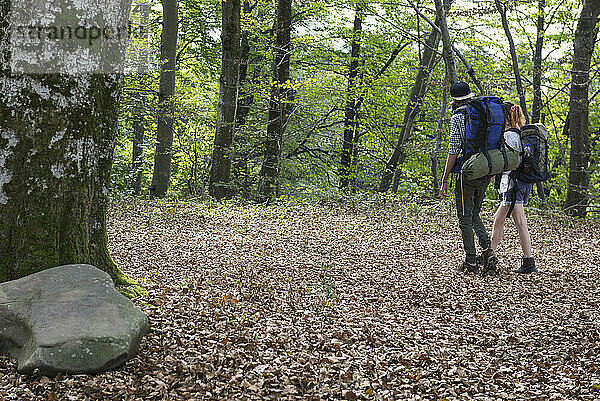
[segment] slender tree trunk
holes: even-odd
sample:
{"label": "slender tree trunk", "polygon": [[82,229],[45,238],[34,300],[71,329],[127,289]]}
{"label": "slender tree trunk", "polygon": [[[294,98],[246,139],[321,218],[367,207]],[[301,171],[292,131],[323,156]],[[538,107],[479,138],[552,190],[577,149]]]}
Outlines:
{"label": "slender tree trunk", "polygon": [[163,25],[161,37],[161,58],[163,62],[160,73],[158,123],[153,175],[150,191],[150,196],[161,198],[166,196],[169,186],[172,157],[173,132],[174,128],[176,55],[178,24],[178,7],[177,0],[161,0],[163,8]]}
{"label": "slender tree trunk", "polygon": [[402,170],[399,166],[395,171],[393,175],[393,177],[391,190],[395,195],[398,191],[399,185],[401,178],[402,174]]}
{"label": "slender tree trunk", "polygon": [[543,71],[542,70],[542,53],[544,44],[545,30],[545,0],[538,0],[538,12],[536,25],[537,31],[535,49],[533,59],[533,98],[531,123],[539,123],[541,118],[542,102],[542,94],[541,87]]}
{"label": "slender tree trunk", "polygon": [[585,217],[587,212],[590,177],[589,164],[590,154],[589,119],[589,85],[590,76],[589,71],[598,30],[597,25],[600,12],[600,0],[585,0],[578,22],[574,38],[574,46],[572,80],[570,92],[569,114],[570,118],[569,129],[571,144],[569,174],[567,196],[565,204],[565,210],[574,216]]}
{"label": "slender tree trunk", "polygon": [[142,87],[146,80],[148,71],[148,45],[147,41],[148,35],[148,24],[150,9],[150,3],[140,3],[140,26],[142,30],[143,38],[142,50],[138,56],[138,78],[139,90],[134,94],[135,108],[135,115],[133,125],[133,131],[134,135],[133,140],[132,163],[132,188],[135,194],[139,195],[141,191],[144,155],[143,152],[143,147],[145,132],[144,122],[145,112],[145,96],[142,91]]}
{"label": "slender tree trunk", "polygon": [[495,0],[496,7],[500,13],[503,27],[509,44],[509,48],[511,56],[513,71],[515,76],[516,88],[520,101],[520,105],[523,111],[526,121],[529,122],[529,117],[527,109],[527,105],[518,62],[514,41],[510,29],[507,18],[506,10],[501,3],[500,0]]}
{"label": "slender tree trunk", "polygon": [[436,140],[431,156],[432,162],[431,166],[433,182],[433,189],[434,197],[440,197],[440,189],[438,175],[438,159],[441,147],[443,127],[443,123],[446,112],[448,100],[447,97],[447,87],[444,85],[442,105],[439,116],[438,121],[438,125],[436,133],[435,142]]}
{"label": "slender tree trunk", "polygon": [[[10,67],[11,52],[7,49],[9,4],[7,0],[0,1],[0,282],[14,279],[56,266],[77,263],[91,264],[109,273],[116,282],[121,283],[127,278],[116,266],[109,254],[107,246],[106,215],[120,94],[123,74],[26,74],[12,71]],[[107,1],[105,15],[107,21],[116,20],[121,14],[125,24],[131,7],[129,2]],[[74,3],[71,12],[86,18],[88,3]],[[55,21],[67,10],[45,10],[44,18]]]}
{"label": "slender tree trunk", "polygon": [[[400,134],[396,145],[390,158],[386,164],[378,189],[381,192],[388,192],[391,182],[399,162],[404,153],[404,147],[412,132],[415,118],[419,111],[425,94],[429,77],[435,63],[435,56],[440,40],[440,35],[436,29],[432,29],[426,42],[424,48],[420,66],[405,110],[403,122]],[[439,24],[439,17],[435,22]]]}
{"label": "slender tree trunk", "polygon": [[352,168],[352,157],[355,144],[354,142],[359,126],[357,118],[358,96],[358,89],[357,80],[359,68],[362,27],[363,11],[359,3],[356,8],[351,46],[351,57],[350,61],[344,124],[344,134],[343,138],[341,159],[339,172],[340,182],[340,189],[347,190],[353,177],[354,172]]}
{"label": "slender tree trunk", "polygon": [[211,166],[209,190],[210,195],[218,199],[225,198],[231,194],[229,183],[230,177],[232,144],[235,129],[236,111],[238,98],[240,58],[240,23],[241,5],[239,0],[222,1],[222,61],[220,83],[220,90],[217,114],[217,122]]}
{"label": "slender tree trunk", "polygon": [[446,8],[442,2],[442,0],[435,0],[436,14],[437,15],[436,24],[440,29],[443,43],[443,55],[446,66],[446,72],[451,84],[458,82],[457,72],[454,57],[452,44],[447,24],[446,13]]}
{"label": "slender tree trunk", "polygon": [[[473,68],[465,56],[452,44],[452,49],[454,53],[461,61],[465,67],[467,71],[467,73],[471,78],[473,82],[477,87],[480,91],[482,95],[486,92],[483,86],[480,81],[479,81]],[[413,7],[420,17],[424,19],[432,28],[436,30],[441,34],[441,30],[435,23],[419,10],[417,5],[414,4],[411,0],[407,0],[409,4]],[[446,11],[450,9],[453,0],[445,0],[444,5]]]}
{"label": "slender tree trunk", "polygon": [[[533,59],[533,97],[531,122],[535,124],[540,122],[541,118],[542,102],[542,96],[541,85],[543,73],[542,66],[542,53],[544,44],[545,28],[545,0],[538,0],[538,12],[536,26],[537,35]],[[543,204],[546,205],[546,194],[543,183],[538,183],[536,184],[538,195]]]}
{"label": "slender tree trunk", "polygon": [[288,121],[289,107],[288,103],[291,99],[293,93],[289,87],[289,76],[291,41],[292,0],[278,0],[277,13],[277,19],[276,40],[273,64],[273,82],[269,110],[269,118],[266,139],[264,145],[264,157],[260,174],[258,197],[260,201],[268,201],[273,198],[279,174],[279,162],[283,135]]}
{"label": "slender tree trunk", "polygon": [[[240,48],[239,67],[239,76],[238,81],[239,91],[236,118],[236,128],[245,124],[247,117],[249,113],[251,104],[253,103],[254,97],[252,93],[249,93],[245,87],[245,83],[248,75],[248,69],[250,53],[250,31],[246,29],[241,32]],[[251,10],[250,4],[248,0],[245,0],[243,4],[243,14],[250,14]]]}

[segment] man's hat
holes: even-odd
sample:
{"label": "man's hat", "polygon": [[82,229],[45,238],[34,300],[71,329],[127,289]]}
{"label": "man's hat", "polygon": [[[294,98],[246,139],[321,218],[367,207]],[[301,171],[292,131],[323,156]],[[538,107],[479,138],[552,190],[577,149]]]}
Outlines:
{"label": "man's hat", "polygon": [[453,84],[452,85],[450,91],[451,96],[453,99],[458,101],[472,98],[474,96],[470,89],[468,84],[464,82],[458,82]]}

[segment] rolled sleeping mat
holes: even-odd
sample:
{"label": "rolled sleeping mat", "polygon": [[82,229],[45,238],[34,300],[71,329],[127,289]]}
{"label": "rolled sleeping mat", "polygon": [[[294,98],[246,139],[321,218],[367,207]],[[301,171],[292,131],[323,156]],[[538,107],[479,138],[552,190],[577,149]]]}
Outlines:
{"label": "rolled sleeping mat", "polygon": [[519,163],[519,152],[508,147],[506,147],[507,165],[507,169],[504,168],[504,159],[502,151],[498,149],[489,150],[488,154],[490,158],[492,166],[491,173],[489,170],[488,160],[483,152],[475,154],[468,158],[464,163],[461,169],[461,174],[463,174],[464,178],[471,180],[480,178],[489,175],[494,175],[499,174],[505,171],[511,171],[516,169]]}

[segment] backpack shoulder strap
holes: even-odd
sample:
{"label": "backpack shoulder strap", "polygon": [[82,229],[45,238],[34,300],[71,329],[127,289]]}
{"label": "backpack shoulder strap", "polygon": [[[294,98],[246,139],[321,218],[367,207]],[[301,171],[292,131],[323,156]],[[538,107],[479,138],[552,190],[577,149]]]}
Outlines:
{"label": "backpack shoulder strap", "polygon": [[455,110],[453,114],[467,114],[467,110],[468,104],[467,106],[466,104],[459,107]]}

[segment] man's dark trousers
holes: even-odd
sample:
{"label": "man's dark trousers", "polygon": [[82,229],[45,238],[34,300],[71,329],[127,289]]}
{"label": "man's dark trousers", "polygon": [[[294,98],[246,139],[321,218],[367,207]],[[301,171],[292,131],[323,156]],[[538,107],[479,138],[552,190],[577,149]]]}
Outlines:
{"label": "man's dark trousers", "polygon": [[490,177],[488,176],[473,180],[468,180],[461,176],[459,176],[456,182],[455,191],[455,197],[458,217],[467,263],[476,264],[476,250],[474,236],[474,232],[478,236],[479,244],[483,250],[489,249],[491,243],[490,238],[480,216],[482,205],[486,190],[490,181]]}

